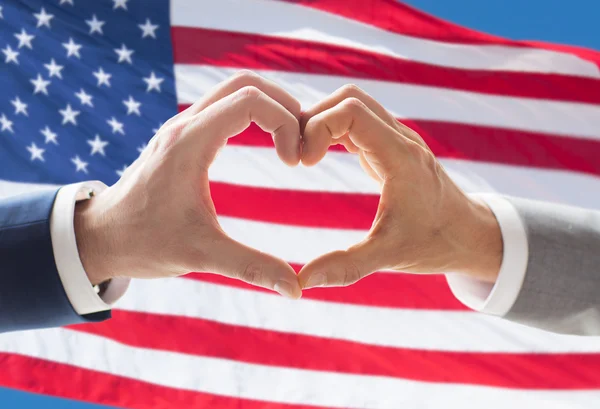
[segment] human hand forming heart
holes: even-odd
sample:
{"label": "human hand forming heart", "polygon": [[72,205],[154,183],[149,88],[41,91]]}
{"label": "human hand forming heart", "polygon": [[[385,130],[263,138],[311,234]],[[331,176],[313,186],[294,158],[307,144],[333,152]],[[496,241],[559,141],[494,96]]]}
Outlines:
{"label": "human hand forming heart", "polygon": [[[353,86],[344,87],[302,115],[299,102],[279,86],[250,72],[241,72],[214,88],[201,100],[163,125],[140,157],[128,169],[117,183],[92,199],[77,205],[75,227],[80,258],[92,283],[96,284],[118,276],[141,278],[176,276],[192,271],[210,271],[274,290],[290,298],[300,298],[301,288],[348,285],[377,270],[392,269],[418,273],[456,271],[472,274],[492,282],[499,268],[502,248],[501,237],[490,232],[497,228],[494,216],[485,205],[469,198],[449,178],[419,135],[397,121],[366,93]],[[284,163],[294,166],[301,162],[310,166],[322,159],[331,144],[341,143],[351,152],[358,154],[362,168],[382,185],[380,205],[371,230],[365,240],[349,249],[324,255],[306,265],[298,276],[285,261],[240,244],[227,236],[219,224],[210,194],[208,169],[228,139],[244,130],[252,121],[272,134],[278,155]],[[491,253],[498,257],[482,257]],[[478,250],[492,248],[494,252]]]}

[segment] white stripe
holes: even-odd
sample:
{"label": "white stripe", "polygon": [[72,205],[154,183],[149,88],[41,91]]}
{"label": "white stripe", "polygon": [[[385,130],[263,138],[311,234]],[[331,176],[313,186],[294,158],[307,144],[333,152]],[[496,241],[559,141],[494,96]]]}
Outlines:
{"label": "white stripe", "polygon": [[[308,108],[323,99],[344,84],[353,83],[359,86],[382,104],[397,118],[442,121],[555,134],[571,137],[575,136],[592,139],[600,139],[600,105],[542,100],[538,99],[500,96],[434,87],[346,77],[263,70],[255,70],[259,74],[274,81],[287,90],[299,100],[304,108]],[[215,85],[233,75],[238,69],[200,65],[189,65],[179,64],[174,67],[178,102],[182,104],[194,103]]]}
{"label": "white stripe", "polygon": [[[291,168],[281,162],[272,148],[251,147],[228,145],[221,152],[209,171],[210,180],[248,186],[305,191],[323,191],[353,193],[379,194],[379,186],[362,171],[355,155],[339,152],[329,152],[319,164],[310,168],[302,166]],[[589,208],[599,208],[600,198],[600,177],[576,172],[533,168],[472,161],[441,158],[441,162],[446,170],[462,189],[471,193],[492,192],[538,200],[555,202]],[[16,183],[0,180],[0,197],[47,187],[52,185]]]}
{"label": "white stripe", "polygon": [[[306,191],[322,191],[354,193],[379,194],[379,186],[363,171],[358,162],[357,156],[342,152],[329,152],[319,164],[310,168],[302,166],[291,168],[280,162],[273,148],[252,147],[227,145],[209,170],[210,180],[257,187]],[[441,162],[449,174],[461,188],[470,193],[489,192],[497,192],[513,196],[556,202],[590,208],[598,208],[600,203],[600,178],[592,175],[568,171],[533,168],[472,161],[441,158]]]}
{"label": "white stripe", "polygon": [[304,227],[268,223],[236,218],[220,216],[219,221],[226,233],[236,240],[267,253],[272,254],[291,263],[304,264],[317,257],[327,252],[345,249],[361,241],[367,235],[366,231],[356,230]]}
{"label": "white stripe", "polygon": [[370,51],[398,58],[454,68],[568,74],[594,78],[600,78],[600,73],[595,64],[565,53],[531,48],[491,45],[469,45],[448,43],[397,34],[339,16],[283,1],[263,0],[220,0],[211,2],[209,7],[203,2],[192,0],[172,0],[171,5],[171,21],[174,26],[194,27],[313,41]]}
{"label": "white stripe", "polygon": [[[555,334],[527,327],[494,317],[467,311],[440,311],[385,308],[302,299],[298,301],[286,299],[278,295],[181,278],[159,280],[139,280],[133,282],[129,291],[116,307],[123,310],[197,318],[258,329],[352,341],[373,345],[424,350],[516,353],[539,352],[569,353],[574,352],[598,352],[599,337],[580,337]],[[398,296],[402,297],[402,289],[398,288]]]}
{"label": "white stripe", "polygon": [[209,357],[193,356],[173,352],[132,347],[97,336],[64,329],[51,329],[42,331],[7,334],[0,336],[0,350],[76,366],[91,370],[134,379],[162,386],[238,398],[292,404],[301,404],[337,408],[362,408],[395,409],[414,406],[415,401],[419,401],[419,407],[443,407],[505,409],[510,406],[524,408],[541,406],[549,409],[588,408],[600,399],[600,391],[551,391],[521,390],[443,383],[429,383],[378,376],[368,376],[251,364]]}

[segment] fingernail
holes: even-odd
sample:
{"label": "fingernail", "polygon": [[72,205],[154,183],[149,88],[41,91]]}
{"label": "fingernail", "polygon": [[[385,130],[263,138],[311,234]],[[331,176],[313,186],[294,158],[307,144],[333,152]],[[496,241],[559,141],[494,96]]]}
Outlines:
{"label": "fingernail", "polygon": [[315,273],[309,278],[307,282],[304,286],[304,289],[308,289],[311,288],[324,286],[326,282],[325,279],[325,275],[322,273]]}
{"label": "fingernail", "polygon": [[274,286],[274,290],[284,297],[292,298],[296,298],[294,295],[293,288],[291,284],[285,281],[282,280],[277,282]]}

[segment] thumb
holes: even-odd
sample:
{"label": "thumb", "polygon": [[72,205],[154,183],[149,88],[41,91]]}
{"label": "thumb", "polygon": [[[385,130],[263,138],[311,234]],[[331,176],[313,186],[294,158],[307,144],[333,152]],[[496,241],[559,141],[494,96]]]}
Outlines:
{"label": "thumb", "polygon": [[234,240],[222,233],[218,239],[211,241],[211,248],[207,249],[210,271],[225,276],[238,279],[257,286],[273,290],[286,297],[296,299],[300,298],[302,293],[296,273],[290,265],[283,260],[244,245]]}
{"label": "thumb", "polygon": [[324,287],[347,286],[356,282],[379,269],[380,267],[377,262],[376,251],[376,247],[372,239],[367,239],[362,242],[344,251],[335,251],[321,256],[313,260],[304,266],[299,272],[298,277],[301,288],[306,289],[316,287]]}

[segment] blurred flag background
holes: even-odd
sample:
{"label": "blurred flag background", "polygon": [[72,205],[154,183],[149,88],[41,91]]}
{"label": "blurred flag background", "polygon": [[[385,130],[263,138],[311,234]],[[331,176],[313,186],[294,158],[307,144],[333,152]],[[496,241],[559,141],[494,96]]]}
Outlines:
{"label": "blurred flag background", "polygon": [[[164,121],[202,96],[207,89],[244,67],[280,83],[307,107],[345,83],[355,83],[367,91],[399,118],[420,132],[455,180],[468,192],[491,191],[594,208],[600,204],[600,54],[599,4],[595,1],[547,1],[323,0],[111,0],[0,0],[0,197],[50,184],[96,179],[113,184]],[[220,277],[195,272],[178,279],[134,282],[108,323],[0,335],[0,408],[94,408],[96,404],[135,409],[190,408],[521,408],[600,408],[600,339],[554,335],[471,312],[453,298],[442,276],[421,277],[381,272],[345,289],[310,290],[297,302]],[[334,146],[318,167],[288,169],[277,160],[270,137],[252,126],[228,144],[211,170],[212,194],[223,226],[234,238],[286,259],[297,268],[319,254],[357,242],[369,227],[378,201],[377,187],[362,172],[355,157]]]}

